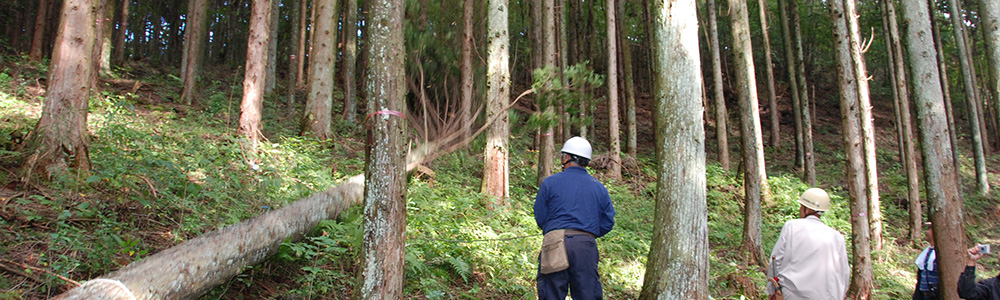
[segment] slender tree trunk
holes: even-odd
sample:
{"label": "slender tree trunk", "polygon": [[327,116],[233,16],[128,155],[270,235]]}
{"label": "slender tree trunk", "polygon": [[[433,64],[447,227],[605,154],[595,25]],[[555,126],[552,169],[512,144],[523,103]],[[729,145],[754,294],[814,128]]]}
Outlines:
{"label": "slender tree trunk", "polygon": [[608,47],[608,64],[607,71],[609,123],[609,139],[611,160],[612,160],[608,175],[612,178],[617,179],[621,179],[621,155],[618,99],[618,82],[617,41],[615,4],[615,0],[606,0],[606,16]]}
{"label": "slender tree trunk", "polygon": [[301,6],[301,2],[297,0],[293,0],[289,2],[290,8],[289,14],[290,20],[289,24],[293,25],[294,30],[290,36],[291,42],[287,45],[289,56],[287,73],[286,94],[286,109],[285,116],[289,118],[294,117],[295,107],[295,103],[297,88],[296,84],[298,81],[297,67],[302,57],[296,55],[300,43],[301,34],[299,26],[296,25],[300,23],[300,12],[303,8]]}
{"label": "slender tree trunk", "polygon": [[[947,64],[944,55],[942,37],[937,17],[938,13],[931,13],[931,25],[934,37],[934,43],[937,54],[938,69],[948,123],[949,137],[952,147],[951,147],[953,162],[954,175],[957,176],[955,180],[958,184],[958,196],[961,197],[962,191],[961,177],[958,170],[961,170],[960,157],[958,151],[958,128],[955,123],[955,112],[953,108],[953,101],[950,95],[950,87],[947,72]],[[937,12],[936,1],[928,1],[931,12]]]}
{"label": "slender tree trunk", "polygon": [[34,61],[41,61],[45,38],[45,32],[49,3],[52,0],[40,0],[38,4],[31,46],[29,53],[29,58]]}
{"label": "slender tree trunk", "polygon": [[535,69],[544,67],[545,62],[544,47],[544,14],[543,9],[545,0],[527,0],[530,1],[532,21],[531,23],[532,35],[532,70]]}
{"label": "slender tree trunk", "polygon": [[201,64],[205,46],[204,43],[207,36],[207,0],[191,0],[189,3],[185,34],[184,53],[185,66],[183,76],[183,85],[181,97],[183,103],[187,105],[193,105],[197,96],[197,84],[201,69]]}
{"label": "slender tree trunk", "polygon": [[[626,96],[626,121],[627,133],[626,142],[628,155],[634,158],[638,157],[637,140],[637,134],[635,94],[635,88],[633,80],[633,66],[631,41],[628,37],[625,25],[626,23],[624,18],[619,18],[617,27],[620,34],[619,44],[621,45],[622,60],[625,90]],[[618,1],[618,11],[620,15],[625,16],[625,1]]]}
{"label": "slender tree trunk", "polygon": [[29,156],[26,165],[32,170],[45,170],[50,172],[70,167],[82,170],[90,170],[90,164],[88,148],[87,118],[90,93],[95,77],[94,53],[96,49],[96,0],[64,0],[52,57],[50,81],[43,105],[43,110],[34,135],[35,143],[38,147],[33,155]]}
{"label": "slender tree trunk", "polygon": [[671,49],[671,51],[656,51],[655,94],[660,121],[656,130],[657,154],[659,165],[653,235],[640,299],[708,299],[710,294],[709,281],[709,253],[707,215],[703,107],[699,100],[701,96],[701,73],[697,32],[696,4],[694,0],[658,0],[655,6],[656,18],[655,23],[657,49]]}
{"label": "slender tree trunk", "polygon": [[883,1],[889,35],[890,57],[893,64],[891,73],[896,75],[894,90],[896,91],[900,117],[901,129],[900,135],[903,142],[901,150],[903,161],[907,175],[907,186],[908,192],[907,196],[910,221],[910,230],[909,235],[912,242],[919,241],[922,233],[922,211],[918,181],[919,176],[916,161],[915,138],[913,134],[909,92],[908,90],[906,72],[902,51],[902,46],[896,16],[895,5],[893,1]]}
{"label": "slender tree trunk", "polygon": [[717,10],[715,4],[715,0],[707,0],[708,19],[710,31],[710,50],[712,58],[713,76],[713,87],[715,103],[715,110],[716,132],[719,160],[724,171],[728,172],[730,168],[728,138],[728,114],[725,101],[720,52],[720,46],[718,37],[717,20]]}
{"label": "slender tree trunk", "polygon": [[741,0],[729,0],[734,59],[736,70],[735,79],[740,108],[743,156],[746,167],[744,174],[745,202],[743,240],[741,250],[745,255],[748,263],[763,266],[767,263],[766,255],[763,251],[761,233],[761,200],[769,198],[764,160],[762,134],[760,126],[759,108],[757,96],[755,70],[753,60],[747,3]]}
{"label": "slender tree trunk", "polygon": [[808,91],[808,82],[806,78],[805,62],[802,43],[801,24],[798,9],[798,0],[790,0],[789,11],[792,23],[791,31],[795,49],[795,56],[796,72],[799,96],[799,101],[800,117],[802,124],[802,150],[801,157],[803,164],[802,168],[805,177],[806,183],[812,186],[816,186],[816,172],[812,133],[812,120],[813,116],[810,107],[810,99]]}
{"label": "slender tree trunk", "polygon": [[973,144],[973,150],[975,158],[976,179],[976,185],[978,194],[986,196],[989,192],[989,186],[988,182],[984,151],[983,133],[980,126],[977,92],[975,77],[975,71],[972,66],[970,52],[966,41],[965,26],[958,4],[955,0],[948,0],[956,44],[959,50],[959,60],[962,72],[970,124],[972,130]]}
{"label": "slender tree trunk", "polygon": [[299,20],[298,25],[299,29],[298,33],[299,37],[297,47],[297,56],[296,77],[297,79],[295,84],[296,88],[305,88],[305,74],[304,76],[306,57],[306,50],[309,40],[307,40],[307,33],[311,32],[308,28],[310,20],[308,17],[309,12],[311,11],[308,4],[308,0],[300,0],[299,7]]}
{"label": "slender tree trunk", "polygon": [[489,0],[488,19],[487,85],[488,89],[486,116],[488,120],[496,119],[490,126],[487,132],[486,143],[484,154],[484,171],[482,187],[483,193],[498,199],[506,199],[510,197],[509,188],[509,148],[508,144],[509,136],[509,114],[506,108],[510,100],[509,44],[508,21],[508,0]]}
{"label": "slender tree trunk", "polygon": [[862,133],[865,155],[866,190],[868,198],[871,237],[874,250],[882,250],[882,217],[879,198],[875,138],[873,119],[868,80],[868,75],[861,48],[862,41],[860,35],[856,5],[856,0],[843,0],[849,34],[850,47],[854,70],[855,83],[858,87],[858,96]]}
{"label": "slender tree trunk", "polygon": [[986,87],[992,97],[993,103],[997,113],[996,120],[1000,120],[1000,4],[996,1],[984,0],[980,0],[979,14],[982,21],[980,25],[984,28],[985,44],[987,49],[986,54],[988,62],[989,78]]}
{"label": "slender tree trunk", "polygon": [[367,56],[370,71],[366,73],[367,111],[374,113],[368,124],[368,139],[366,155],[366,180],[364,214],[363,255],[365,261],[356,295],[356,299],[399,299],[403,297],[406,220],[406,177],[405,173],[406,133],[406,120],[395,113],[405,111],[405,85],[404,81],[405,51],[403,33],[403,22],[405,3],[401,0],[377,0],[369,2],[368,10],[372,18],[367,19],[369,28]]}
{"label": "slender tree trunk", "polygon": [[115,7],[115,0],[100,0],[100,10],[98,14],[98,29],[97,33],[99,37],[98,42],[100,47],[99,64],[99,72],[101,76],[110,76],[111,72],[111,61],[110,61],[112,49],[112,31],[114,23],[111,21],[114,17]]}
{"label": "slender tree trunk", "polygon": [[269,94],[273,92],[277,81],[277,50],[280,13],[280,0],[271,0],[271,16],[269,21],[270,23],[270,38],[267,50],[268,62],[267,64],[264,91],[265,94]]}
{"label": "slender tree trunk", "polygon": [[337,50],[336,28],[337,0],[317,0],[314,4],[315,17],[313,23],[314,38],[310,52],[308,91],[305,113],[302,120],[302,133],[310,132],[316,137],[322,140],[330,138],[331,113],[334,87],[334,80],[333,76]]}
{"label": "slender tree trunk", "polygon": [[862,131],[862,117],[861,112],[863,104],[859,100],[862,92],[859,88],[856,63],[852,51],[851,35],[847,19],[853,17],[845,7],[844,0],[832,0],[829,6],[832,21],[837,62],[836,66],[840,93],[843,140],[847,158],[847,184],[850,197],[853,260],[852,279],[849,294],[851,299],[870,299],[873,288],[873,279],[870,244],[870,234],[868,214],[868,195],[866,191],[867,183],[865,171],[864,139]]}
{"label": "slender tree trunk", "polygon": [[258,0],[253,2],[251,8],[250,33],[247,50],[247,55],[243,85],[243,95],[240,108],[241,112],[238,131],[249,140],[251,147],[255,147],[259,139],[263,136],[261,130],[261,116],[263,100],[263,90],[265,82],[267,59],[267,47],[270,37],[269,23],[271,11],[271,2],[276,0]]}
{"label": "slender tree trunk", "polygon": [[788,74],[789,90],[792,100],[795,135],[794,141],[796,152],[795,165],[797,169],[796,172],[803,178],[805,178],[805,163],[803,145],[803,128],[801,103],[799,90],[802,88],[798,82],[797,70],[796,47],[794,46],[796,42],[791,31],[789,11],[787,3],[794,0],[778,0],[779,10],[779,14],[782,30],[782,36],[785,55],[786,67],[786,71]]}
{"label": "slender tree trunk", "polygon": [[[470,130],[473,122],[472,118],[473,78],[472,66],[473,36],[474,0],[464,0],[463,17],[463,28],[462,51],[461,62],[462,92],[462,96],[460,104],[460,112],[463,125],[461,129],[465,138],[471,134]],[[500,7],[505,8],[506,6]]]}
{"label": "slender tree trunk", "polygon": [[772,51],[770,43],[769,30],[769,26],[767,20],[767,11],[766,0],[758,0],[758,4],[760,15],[761,31],[763,40],[765,55],[765,69],[767,77],[768,101],[770,108],[770,147],[778,148],[780,144],[780,111],[778,107],[775,89],[772,55]]}
{"label": "slender tree trunk", "polygon": [[344,119],[353,124],[356,122],[357,108],[356,82],[357,43],[358,0],[345,0],[347,5],[344,12],[344,29],[345,43],[342,52],[345,101]]}
{"label": "slender tree trunk", "polygon": [[122,0],[121,4],[121,8],[119,11],[118,20],[118,27],[114,37],[112,49],[113,49],[113,60],[115,64],[123,64],[125,56],[126,37],[128,25],[129,7],[132,0]]}
{"label": "slender tree trunk", "polygon": [[[544,37],[543,54],[545,66],[556,67],[556,51],[554,9],[554,0],[542,0],[543,28]],[[537,174],[537,183],[540,185],[545,178],[552,174],[553,170],[553,161],[555,153],[554,138],[554,132],[552,126],[547,125],[543,125],[541,130],[539,158]],[[544,114],[550,116],[555,114],[555,106],[550,104],[546,108]]]}
{"label": "slender tree trunk", "polygon": [[[956,286],[966,258],[962,215],[963,206],[959,193],[955,166],[953,162],[951,144],[948,136],[947,118],[945,113],[940,79],[935,60],[936,51],[927,38],[931,34],[930,15],[926,1],[902,1],[903,18],[909,21],[906,31],[905,41],[913,80],[914,96],[919,124],[922,149],[926,192],[931,212],[930,216],[935,234],[935,248],[939,255],[939,274],[940,286]],[[942,299],[959,299],[956,289],[942,289]]]}

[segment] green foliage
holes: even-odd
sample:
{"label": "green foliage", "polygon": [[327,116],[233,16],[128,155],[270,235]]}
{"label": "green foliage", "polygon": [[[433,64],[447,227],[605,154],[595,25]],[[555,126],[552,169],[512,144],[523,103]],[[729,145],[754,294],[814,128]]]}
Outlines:
{"label": "green foliage", "polygon": [[[555,107],[560,106],[564,108],[564,112],[569,115],[568,126],[590,125],[594,120],[591,112],[587,111],[581,116],[581,106],[591,110],[598,102],[602,101],[603,97],[597,98],[594,91],[603,85],[605,80],[603,75],[596,74],[589,66],[589,62],[584,62],[569,67],[561,74],[557,67],[551,66],[534,70],[534,82],[531,88],[535,91],[536,97],[537,112],[529,118],[528,123],[532,128],[548,128],[556,125],[559,120],[558,112]],[[546,110],[553,108],[551,112]]]}

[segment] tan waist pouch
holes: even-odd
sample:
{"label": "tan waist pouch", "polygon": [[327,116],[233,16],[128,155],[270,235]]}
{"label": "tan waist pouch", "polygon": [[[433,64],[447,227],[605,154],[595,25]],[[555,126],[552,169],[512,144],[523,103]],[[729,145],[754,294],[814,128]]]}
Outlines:
{"label": "tan waist pouch", "polygon": [[540,273],[544,274],[548,274],[561,271],[567,269],[569,266],[567,254],[564,240],[565,234],[565,230],[552,230],[544,235],[540,258]]}

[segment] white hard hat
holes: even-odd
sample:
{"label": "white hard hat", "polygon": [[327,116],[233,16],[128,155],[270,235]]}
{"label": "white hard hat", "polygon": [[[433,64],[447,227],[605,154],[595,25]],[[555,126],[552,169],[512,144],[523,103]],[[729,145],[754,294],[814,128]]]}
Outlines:
{"label": "white hard hat", "polygon": [[799,199],[798,202],[804,206],[813,210],[822,212],[829,210],[830,206],[830,199],[828,194],[823,189],[817,188],[810,188],[804,192]]}
{"label": "white hard hat", "polygon": [[563,148],[562,146],[561,152],[578,156],[585,158],[589,160],[592,159],[592,148],[590,143],[585,139],[581,137],[577,136],[571,138],[565,142]]}

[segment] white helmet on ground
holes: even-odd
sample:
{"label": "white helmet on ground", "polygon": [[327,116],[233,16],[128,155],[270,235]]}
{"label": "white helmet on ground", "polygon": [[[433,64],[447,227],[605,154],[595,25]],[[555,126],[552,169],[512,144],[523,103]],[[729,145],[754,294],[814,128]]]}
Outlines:
{"label": "white helmet on ground", "polygon": [[569,139],[565,142],[560,152],[579,156],[585,158],[588,160],[592,160],[592,148],[590,143],[585,139],[581,137],[577,136]]}
{"label": "white helmet on ground", "polygon": [[808,208],[816,211],[823,212],[829,210],[830,206],[830,198],[827,192],[822,189],[818,188],[810,188],[804,192],[799,199],[798,202],[802,205]]}

